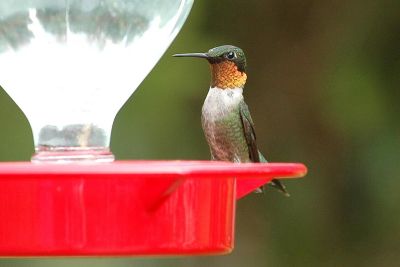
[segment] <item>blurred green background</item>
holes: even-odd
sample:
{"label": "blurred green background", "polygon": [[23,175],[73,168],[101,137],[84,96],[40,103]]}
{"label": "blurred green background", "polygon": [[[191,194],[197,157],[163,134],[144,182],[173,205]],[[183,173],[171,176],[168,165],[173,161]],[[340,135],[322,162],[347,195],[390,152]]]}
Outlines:
{"label": "blurred green background", "polygon": [[[209,159],[209,152],[200,126],[200,110],[209,86],[209,69],[206,63],[198,60],[172,58],[171,54],[183,52],[203,52],[220,44],[233,44],[244,49],[248,62],[248,82],[244,93],[255,122],[259,146],[271,162],[303,162],[310,168],[307,178],[285,182],[292,196],[288,199],[270,189],[264,196],[251,195],[238,202],[237,213],[236,246],[231,255],[176,258],[51,259],[2,260],[1,266],[63,266],[92,264],[96,266],[359,266],[399,266],[400,260],[400,156],[400,104],[400,2],[396,0],[368,1],[355,0],[343,1],[306,0],[300,1],[276,0],[263,1],[254,0],[204,0],[195,2],[190,16],[182,31],[158,64],[118,114],[114,124],[111,146],[117,159]],[[24,115],[9,97],[0,89],[0,120],[2,124],[0,134],[0,161],[29,160],[34,150],[30,127]]]}

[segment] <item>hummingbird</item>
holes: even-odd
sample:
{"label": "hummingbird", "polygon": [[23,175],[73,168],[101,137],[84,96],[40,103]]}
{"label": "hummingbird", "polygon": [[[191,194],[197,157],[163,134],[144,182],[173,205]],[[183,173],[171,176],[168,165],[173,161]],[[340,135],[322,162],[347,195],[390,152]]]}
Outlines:
{"label": "hummingbird", "polygon": [[[201,122],[204,133],[210,149],[212,160],[235,162],[241,163],[256,162],[268,162],[265,158],[259,151],[257,145],[254,124],[247,105],[244,100],[243,91],[247,79],[246,68],[246,59],[243,50],[237,47],[230,45],[223,45],[211,49],[205,53],[197,53],[175,54],[174,57],[189,57],[202,58],[207,60],[211,69],[211,82],[210,87],[202,108]],[[290,196],[285,187],[278,179],[273,179],[269,184],[288,196]],[[263,192],[262,186],[255,192]]]}

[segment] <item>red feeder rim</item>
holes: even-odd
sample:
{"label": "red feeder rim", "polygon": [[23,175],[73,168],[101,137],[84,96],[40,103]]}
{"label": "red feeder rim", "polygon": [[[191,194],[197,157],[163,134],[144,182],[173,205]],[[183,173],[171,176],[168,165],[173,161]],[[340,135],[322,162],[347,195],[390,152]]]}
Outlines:
{"label": "red feeder rim", "polygon": [[235,163],[211,161],[118,161],[111,163],[34,164],[26,162],[0,163],[0,256],[70,256],[145,255],[187,255],[228,253],[233,249],[234,239],[234,219],[236,199],[243,197],[274,178],[292,178],[305,176],[307,170],[304,165],[296,163]]}

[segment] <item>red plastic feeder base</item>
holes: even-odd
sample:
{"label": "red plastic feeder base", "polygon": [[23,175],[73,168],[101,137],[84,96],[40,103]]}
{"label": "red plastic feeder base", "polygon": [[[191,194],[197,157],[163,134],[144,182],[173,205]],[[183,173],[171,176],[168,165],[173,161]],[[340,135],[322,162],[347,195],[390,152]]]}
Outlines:
{"label": "red plastic feeder base", "polygon": [[174,255],[219,254],[228,253],[233,249],[234,239],[235,201],[274,178],[300,177],[305,175],[307,169],[303,164],[271,163],[259,163],[237,164],[224,162],[196,161],[118,161],[113,163],[47,164],[17,163],[0,163],[0,256],[96,256],[119,255]]}

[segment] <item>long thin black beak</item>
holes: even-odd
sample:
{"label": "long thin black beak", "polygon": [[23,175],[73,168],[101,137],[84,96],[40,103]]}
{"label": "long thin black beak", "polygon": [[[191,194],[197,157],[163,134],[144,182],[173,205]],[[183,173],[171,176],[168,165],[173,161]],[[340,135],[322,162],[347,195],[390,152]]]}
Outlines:
{"label": "long thin black beak", "polygon": [[174,54],[173,57],[192,57],[203,58],[208,59],[210,56],[208,54],[204,53],[186,53],[184,54]]}

